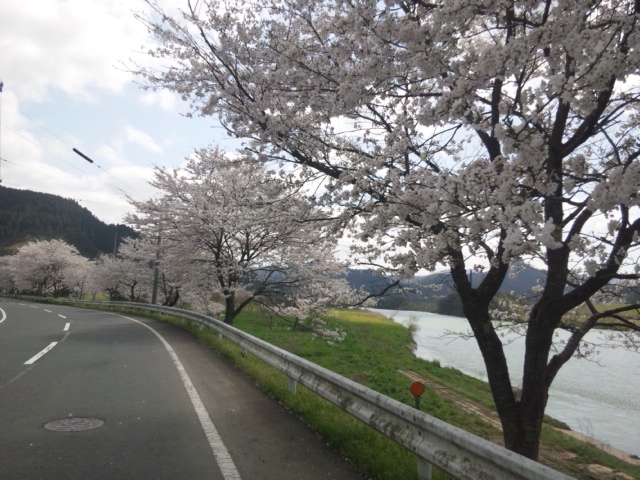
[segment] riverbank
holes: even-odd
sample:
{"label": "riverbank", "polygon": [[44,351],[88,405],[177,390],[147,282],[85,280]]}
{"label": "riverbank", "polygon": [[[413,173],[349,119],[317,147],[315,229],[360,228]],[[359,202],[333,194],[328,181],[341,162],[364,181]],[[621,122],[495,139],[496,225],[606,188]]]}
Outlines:
{"label": "riverbank", "polygon": [[[601,346],[590,360],[572,359],[560,370],[551,387],[546,413],[566,423],[574,430],[621,450],[640,455],[640,384],[632,380],[640,371],[640,357],[637,353],[620,348],[614,349]],[[417,312],[375,310],[401,324],[411,319],[417,330],[413,334],[416,344],[416,356],[430,360],[435,358],[444,366],[452,367],[481,380],[487,380],[482,356],[473,338],[459,336],[469,330],[468,322],[464,318]],[[516,332],[502,331],[504,347],[512,383],[516,387],[520,386],[524,358],[525,338]],[[606,344],[608,332],[593,330],[584,339],[595,345]],[[569,334],[561,331],[556,338],[557,348],[561,349]]]}
{"label": "riverbank", "polygon": [[[462,409],[477,415],[501,431],[502,427],[498,416],[496,412],[490,409],[485,408],[471,401],[467,398],[454,392],[445,386],[427,378],[421,376],[411,371],[399,371],[413,381],[420,381],[428,387],[435,390],[441,395],[452,400]],[[627,452],[617,449],[595,439],[569,429],[552,426],[550,427],[564,434],[582,441],[591,445],[631,465],[640,466],[640,458]],[[604,473],[605,472],[614,473],[614,469],[595,464],[590,465],[594,472]],[[566,459],[568,454],[565,452],[560,457]],[[503,444],[500,441],[495,443]]]}
{"label": "riverbank", "polygon": [[[409,347],[412,342],[411,333],[404,327],[376,313],[349,310],[337,312],[329,321],[348,333],[344,341],[333,345],[313,337],[312,331],[291,331],[290,323],[266,319],[257,311],[244,312],[237,320],[236,326],[249,333],[410,405],[414,402],[408,390],[410,379],[405,372],[410,371],[429,381],[421,403],[426,413],[499,444],[502,440],[499,422],[487,421],[487,415],[479,415],[479,411],[493,412],[493,404],[487,384],[451,368],[441,367],[438,362],[416,359]],[[243,357],[237,347],[204,332],[200,334],[205,340],[256,378],[256,382],[298,415],[371,478],[395,480],[416,478],[415,458],[388,440],[379,436],[344,413],[302,389],[294,397],[288,393],[286,378],[273,372],[251,356]],[[620,478],[627,479],[640,478],[640,466],[627,463],[590,443],[573,437],[554,428],[562,425],[550,420],[544,427],[540,461],[577,478]],[[454,394],[476,410],[464,407],[450,394]],[[446,479],[450,476],[437,471],[433,479]],[[450,393],[445,392],[435,384],[447,389]]]}

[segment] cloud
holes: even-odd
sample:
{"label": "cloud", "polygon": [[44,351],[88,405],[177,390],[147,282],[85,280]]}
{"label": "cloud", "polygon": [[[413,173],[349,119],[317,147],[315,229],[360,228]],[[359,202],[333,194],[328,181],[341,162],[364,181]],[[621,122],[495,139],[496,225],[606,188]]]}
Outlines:
{"label": "cloud", "polygon": [[36,3],[19,0],[5,0],[0,3],[0,28],[2,32],[0,39],[0,77],[5,81],[5,87],[14,89],[22,99],[37,101],[45,100],[52,89],[60,90],[76,101],[97,101],[97,91],[119,91],[131,82],[131,75],[118,66],[121,61],[131,57],[139,46],[146,41],[146,29],[133,16],[127,2],[101,2],[82,0],[40,0]]}
{"label": "cloud", "polygon": [[[136,79],[127,69],[126,64],[152,65],[155,60],[146,54],[144,45],[153,43],[144,25],[134,17],[133,11],[149,11],[145,0],[38,0],[34,2],[19,0],[0,0],[0,80],[5,83],[0,99],[0,175],[2,186],[44,192],[75,199],[104,221],[119,222],[130,208],[124,197],[129,194],[140,201],[156,193],[148,183],[155,165],[171,165],[180,162],[196,148],[222,134],[221,130],[211,130],[211,119],[187,118],[181,114],[189,108],[175,93],[144,91],[134,84]],[[87,162],[72,152],[75,147],[92,159],[94,163]],[[158,0],[173,9],[176,2]]]}
{"label": "cloud", "polygon": [[127,141],[137,145],[151,152],[158,153],[162,153],[163,151],[162,147],[156,143],[154,139],[148,134],[132,126],[127,124],[125,126],[125,130],[124,134]]}
{"label": "cloud", "polygon": [[166,90],[161,90],[155,91],[149,90],[140,97],[141,104],[145,106],[158,106],[164,110],[174,112],[179,110],[180,108],[185,109],[185,106],[183,102],[179,103],[177,95]]}

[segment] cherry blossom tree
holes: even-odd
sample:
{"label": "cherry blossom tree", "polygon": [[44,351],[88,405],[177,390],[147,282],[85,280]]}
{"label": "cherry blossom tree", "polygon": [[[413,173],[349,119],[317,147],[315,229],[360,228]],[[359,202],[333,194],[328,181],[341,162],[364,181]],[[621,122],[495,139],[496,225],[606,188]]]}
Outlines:
{"label": "cherry blossom tree", "polygon": [[[153,272],[148,266],[149,258],[144,263],[134,254],[135,247],[130,245],[131,239],[125,239],[118,250],[118,255],[101,255],[96,262],[96,276],[94,280],[102,291],[106,292],[111,300],[116,300],[123,297],[132,302],[138,302],[148,299],[152,282]],[[120,251],[128,251],[128,255],[121,254]]]}
{"label": "cherry blossom tree", "polygon": [[15,255],[10,258],[10,264],[18,289],[23,290],[29,290],[38,295],[43,295],[50,293],[57,297],[61,296],[65,289],[72,289],[77,286],[77,282],[90,267],[90,261],[79,254],[76,248],[60,240],[30,242],[20,247]]}
{"label": "cherry blossom tree", "polygon": [[175,306],[181,297],[181,291],[190,274],[181,258],[175,258],[165,253],[166,248],[160,241],[160,236],[144,236],[134,240],[126,238],[118,252],[121,257],[136,263],[140,276],[148,279],[147,283],[156,283],[156,293],[161,304],[167,306]]}
{"label": "cherry blossom tree", "polygon": [[83,258],[67,273],[65,282],[71,294],[80,299],[82,299],[90,286],[95,263]]}
{"label": "cherry blossom tree", "polygon": [[[332,250],[333,245],[323,232],[329,221],[321,210],[305,199],[295,188],[250,159],[230,160],[217,148],[197,151],[183,169],[172,170],[157,168],[151,184],[161,191],[163,196],[143,202],[130,201],[139,212],[126,220],[151,238],[161,238],[162,254],[159,263],[161,269],[181,278],[182,289],[221,295],[225,304],[224,321],[230,325],[242,309],[252,302],[258,302],[275,312],[290,314],[295,310],[297,318],[305,318],[316,313],[307,300],[313,298],[313,308],[320,308],[345,302],[353,297],[345,279],[336,278],[344,272],[344,266],[335,260]],[[332,289],[325,288],[330,282]]]}
{"label": "cherry blossom tree", "polygon": [[[637,304],[607,312],[597,311],[580,327],[571,327],[562,320],[568,312],[590,300],[609,283],[637,278],[640,167],[639,2],[628,0],[477,0],[430,2],[421,0],[227,1],[186,2],[181,16],[167,16],[153,1],[154,17],[140,17],[159,42],[149,53],[165,61],[160,69],[138,68],[150,88],[164,88],[180,93],[197,115],[216,116],[232,136],[244,139],[245,147],[266,162],[277,162],[299,181],[322,182],[322,201],[338,207],[363,245],[355,253],[407,276],[447,264],[482,356],[508,448],[536,460],[541,427],[551,385],[560,368],[574,355],[587,332],[611,314],[621,318]],[[524,368],[521,374],[521,397],[514,393],[502,344],[488,307],[515,261],[531,260],[546,267],[546,281],[527,318]],[[554,333],[562,327],[571,330],[571,340],[553,354]],[[466,273],[475,264],[485,269],[482,282],[472,286]]]}
{"label": "cherry blossom tree", "polygon": [[99,255],[96,261],[92,283],[94,293],[103,292],[107,294],[110,301],[118,300],[122,298],[126,298],[125,294],[122,290],[122,287],[118,273],[120,270],[117,257],[109,254]]}
{"label": "cherry blossom tree", "polygon": [[7,256],[2,256],[4,257],[0,257],[0,291],[7,292],[5,293],[13,294],[17,292],[17,288],[14,271],[11,267],[11,257]]}

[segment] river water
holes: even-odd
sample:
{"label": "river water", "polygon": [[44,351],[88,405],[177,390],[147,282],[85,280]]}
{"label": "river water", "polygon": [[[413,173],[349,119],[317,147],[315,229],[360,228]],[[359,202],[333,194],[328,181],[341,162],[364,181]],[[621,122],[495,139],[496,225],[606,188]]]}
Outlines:
{"label": "river water", "polygon": [[[600,348],[596,358],[597,362],[572,358],[560,371],[552,384],[546,414],[566,423],[574,430],[626,452],[640,456],[640,354],[622,349]],[[485,367],[479,350],[474,339],[466,340],[455,335],[446,335],[448,331],[465,332],[471,331],[465,318],[420,312],[372,309],[402,324],[412,316],[417,321],[418,331],[413,335],[417,346],[416,355],[427,360],[438,360],[442,366],[454,367],[464,373],[486,381]],[[524,338],[508,334],[504,339],[512,341],[505,348],[513,385],[520,387],[523,364]],[[603,331],[591,331],[586,339],[595,341],[602,340]]]}

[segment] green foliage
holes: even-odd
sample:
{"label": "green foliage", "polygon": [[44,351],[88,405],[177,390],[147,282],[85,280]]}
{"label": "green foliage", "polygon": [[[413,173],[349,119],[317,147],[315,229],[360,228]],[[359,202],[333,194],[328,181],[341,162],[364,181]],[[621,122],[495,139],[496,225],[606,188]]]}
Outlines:
{"label": "green foliage", "polygon": [[29,241],[60,239],[73,246],[85,257],[94,258],[100,253],[113,253],[115,236],[120,241],[124,236],[136,237],[137,233],[129,227],[122,225],[108,225],[98,219],[88,210],[72,200],[53,195],[25,190],[14,189],[0,186],[0,255],[13,254],[16,247]]}
{"label": "green foliage", "polygon": [[[328,323],[337,322],[347,333],[345,340],[335,345],[319,340],[314,340],[311,333],[291,332],[289,323],[276,320],[269,325],[257,311],[248,311],[237,318],[236,327],[266,341],[404,403],[413,406],[413,398],[408,389],[411,382],[400,370],[411,370],[423,376],[452,384],[452,388],[472,392],[473,397],[481,399],[483,403],[493,405],[487,384],[479,380],[471,379],[455,369],[440,367],[438,362],[432,362],[417,358],[411,349],[413,339],[408,329],[374,312],[355,310],[332,311]],[[461,411],[451,402],[439,396],[428,388],[421,401],[425,411],[442,420],[465,429],[473,424],[475,433],[493,438],[497,433],[476,417]]]}
{"label": "green foliage", "polygon": [[436,303],[436,308],[435,313],[462,317],[466,316],[464,314],[462,303],[460,297],[457,292],[452,291],[444,297],[439,298]]}

